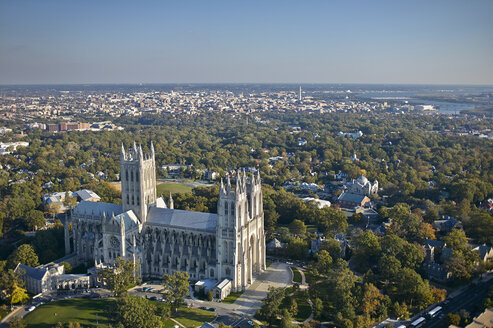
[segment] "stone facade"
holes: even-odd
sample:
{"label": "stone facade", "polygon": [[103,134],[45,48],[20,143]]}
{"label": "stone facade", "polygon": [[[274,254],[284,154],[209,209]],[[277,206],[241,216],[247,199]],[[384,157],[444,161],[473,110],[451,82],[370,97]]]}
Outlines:
{"label": "stone facade", "polygon": [[186,211],[174,209],[171,197],[168,203],[156,195],[155,156],[152,144],[148,155],[144,155],[141,147],[136,147],[135,142],[133,147],[126,152],[122,145],[121,157],[122,204],[82,201],[73,211],[65,226],[66,251],[75,253],[79,263],[112,264],[119,257],[130,259],[139,264],[136,268],[144,278],[161,278],[163,274],[169,274],[175,271],[188,271],[191,280],[212,279],[219,281],[230,278],[233,291],[242,290],[253,282],[254,276],[265,270],[265,246],[262,197],[260,175],[248,176],[243,172],[237,171],[235,187],[229,179],[221,183],[217,209],[217,214]]}
{"label": "stone facade", "polygon": [[366,196],[370,196],[374,195],[378,193],[378,181],[376,180],[372,183],[366,178],[367,177],[361,176],[359,178],[355,180],[353,179],[347,183],[345,187],[346,187],[347,192],[354,194],[364,195]]}

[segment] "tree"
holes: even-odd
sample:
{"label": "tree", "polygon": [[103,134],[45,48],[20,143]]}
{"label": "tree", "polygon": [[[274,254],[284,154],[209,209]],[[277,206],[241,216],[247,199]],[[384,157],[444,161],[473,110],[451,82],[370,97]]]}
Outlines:
{"label": "tree", "polygon": [[444,239],[448,247],[453,250],[450,257],[444,261],[445,267],[452,272],[453,277],[460,280],[465,280],[469,279],[476,268],[476,265],[479,261],[479,257],[478,253],[472,250],[468,243],[464,230],[453,229]]}
{"label": "tree", "polygon": [[460,325],[461,319],[460,315],[459,314],[449,313],[445,316],[445,321],[447,324],[448,325],[453,325],[457,326]]}
{"label": "tree", "polygon": [[163,283],[164,289],[166,293],[166,300],[171,306],[172,311],[175,312],[183,301],[183,299],[189,292],[189,276],[187,272],[182,272],[176,271],[172,274],[165,274],[163,277]]}
{"label": "tree", "polygon": [[51,215],[53,218],[54,219],[56,215],[60,210],[61,207],[60,204],[54,203],[55,202],[45,205],[45,209],[47,213]]}
{"label": "tree", "polygon": [[10,293],[10,298],[9,300],[11,305],[19,303],[23,303],[24,301],[29,299],[26,289],[23,288],[17,285],[17,283],[14,283],[12,289]]}
{"label": "tree", "polygon": [[364,223],[364,218],[362,214],[360,213],[354,213],[351,217],[349,221],[351,222],[349,223],[356,225]]}
{"label": "tree", "polygon": [[389,293],[396,299],[403,301],[410,305],[411,307],[415,306],[422,308],[431,303],[433,299],[432,291],[427,280],[423,280],[420,275],[413,270],[408,268],[404,268],[394,277],[393,286],[389,289]]}
{"label": "tree", "polygon": [[279,327],[282,328],[289,328],[293,327],[292,320],[292,316],[290,312],[288,310],[284,309],[282,312],[282,316],[281,321]]}
{"label": "tree", "polygon": [[332,259],[336,259],[340,257],[342,252],[342,250],[339,242],[333,238],[326,238],[325,240],[321,242],[320,249],[318,250],[327,250],[330,255]]}
{"label": "tree", "polygon": [[321,250],[316,254],[317,262],[315,266],[319,274],[323,275],[327,275],[329,273],[331,266],[333,262],[332,258],[329,253],[325,250]]}
{"label": "tree", "polygon": [[79,322],[70,322],[67,324],[67,328],[81,328],[81,326]]}
{"label": "tree", "polygon": [[408,267],[414,269],[418,268],[423,261],[425,256],[423,248],[410,243],[401,238],[396,235],[386,235],[380,239],[380,243],[382,251],[382,253],[395,257],[401,263],[403,267]]}
{"label": "tree", "polygon": [[63,263],[65,273],[70,273],[72,271],[72,267],[70,263],[66,262],[62,262],[62,265]]}
{"label": "tree", "polygon": [[38,257],[32,245],[28,244],[23,244],[18,247],[9,257],[8,261],[10,269],[16,267],[18,263],[34,267],[39,265]]}
{"label": "tree", "polygon": [[128,296],[118,298],[116,308],[117,321],[125,328],[132,328],[136,327],[149,328],[162,327],[161,319],[156,314],[156,307],[151,302],[144,298]]}
{"label": "tree", "polygon": [[11,328],[26,328],[27,326],[27,325],[23,319],[18,317],[14,317],[8,324],[8,327]]}
{"label": "tree", "polygon": [[372,284],[365,283],[363,289],[363,294],[360,305],[361,312],[368,317],[373,317],[376,313],[379,306],[384,297],[376,287]]}
{"label": "tree", "polygon": [[289,226],[291,233],[299,235],[302,235],[306,233],[306,227],[304,223],[300,220],[295,219]]}
{"label": "tree", "polygon": [[321,299],[317,297],[314,301],[313,304],[313,309],[315,318],[320,318],[321,315],[323,310],[323,303]]}
{"label": "tree", "polygon": [[380,278],[385,281],[388,281],[393,279],[399,272],[402,266],[399,260],[397,259],[393,256],[385,254],[383,254],[380,258],[378,262],[378,271],[380,274]]}
{"label": "tree", "polygon": [[77,198],[72,196],[72,195],[68,192],[65,193],[65,199],[64,197],[63,203],[66,208],[74,208],[77,204]]}
{"label": "tree", "polygon": [[321,228],[325,231],[327,236],[333,236],[338,233],[344,233],[348,225],[346,216],[342,210],[331,207],[325,207],[319,210],[319,228]]}
{"label": "tree", "polygon": [[128,289],[137,283],[139,278],[136,274],[134,264],[132,260],[125,260],[119,257],[112,267],[108,268],[103,268],[98,274],[98,276],[102,281],[104,285],[115,293],[115,296],[121,296],[125,295]]}
{"label": "tree", "polygon": [[269,292],[264,300],[262,300],[263,304],[259,311],[260,316],[272,325],[277,319],[277,315],[279,314],[279,308],[285,296],[285,288],[279,288],[269,287]]}
{"label": "tree", "polygon": [[207,293],[207,299],[210,303],[213,299],[213,295],[212,290],[208,290]]}
{"label": "tree", "polygon": [[289,229],[285,227],[278,227],[276,230],[276,232],[281,242],[289,242],[290,238],[291,240],[291,235]]}
{"label": "tree", "polygon": [[298,313],[298,305],[295,298],[294,297],[290,297],[290,302],[288,307],[289,311],[292,316],[296,316]]}
{"label": "tree", "polygon": [[289,242],[286,250],[290,257],[294,258],[295,259],[302,259],[306,257],[308,253],[308,246],[306,242],[306,241],[301,238],[297,237],[293,237]]}
{"label": "tree", "polygon": [[378,255],[380,254],[381,249],[379,241],[377,236],[370,230],[366,230],[364,231],[360,231],[358,235],[354,239],[354,241],[356,248],[353,255],[354,260],[357,267],[360,272],[364,272],[372,265],[377,262]]}
{"label": "tree", "polygon": [[29,210],[31,211],[27,212],[25,217],[24,218],[24,222],[28,230],[34,230],[36,229],[44,226],[46,221],[44,217],[43,212],[36,210]]}
{"label": "tree", "polygon": [[493,245],[493,214],[489,213],[485,211],[474,211],[471,215],[464,228],[466,229],[467,234],[481,243],[485,243],[489,245]]}

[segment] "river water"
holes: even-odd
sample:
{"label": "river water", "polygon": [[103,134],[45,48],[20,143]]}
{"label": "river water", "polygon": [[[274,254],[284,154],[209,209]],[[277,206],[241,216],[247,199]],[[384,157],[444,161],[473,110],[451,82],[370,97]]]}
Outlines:
{"label": "river water", "polygon": [[417,94],[412,92],[389,91],[387,92],[367,92],[358,94],[358,97],[363,98],[368,98],[381,100],[398,101],[407,101],[411,103],[430,105],[439,106],[438,112],[446,114],[459,114],[461,110],[466,110],[475,108],[474,104],[467,103],[445,102],[441,101],[429,100],[417,98],[412,98]]}

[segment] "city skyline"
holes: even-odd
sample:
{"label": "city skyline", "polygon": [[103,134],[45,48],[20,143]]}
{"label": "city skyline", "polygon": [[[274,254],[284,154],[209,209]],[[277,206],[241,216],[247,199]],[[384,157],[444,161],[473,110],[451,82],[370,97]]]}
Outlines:
{"label": "city skyline", "polygon": [[205,3],[196,1],[180,2],[165,2],[146,1],[142,3],[123,1],[96,2],[22,1],[0,3],[0,84],[57,84],[120,83],[283,83],[300,84],[313,83],[428,84],[493,85],[493,42],[491,38],[493,5],[492,1],[467,1],[401,2],[379,1],[370,3],[359,1],[343,3],[314,1],[309,4],[287,1],[235,3],[223,2]]}

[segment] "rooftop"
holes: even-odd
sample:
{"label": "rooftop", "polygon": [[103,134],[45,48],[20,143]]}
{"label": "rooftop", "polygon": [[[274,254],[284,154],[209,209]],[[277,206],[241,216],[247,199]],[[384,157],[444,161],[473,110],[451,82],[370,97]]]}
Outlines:
{"label": "rooftop", "polygon": [[148,215],[147,222],[154,224],[163,225],[181,228],[191,228],[199,230],[214,231],[216,230],[217,214],[198,212],[180,210],[154,207],[151,207]]}
{"label": "rooftop", "polygon": [[93,215],[101,217],[103,216],[103,212],[107,217],[111,217],[114,213],[114,215],[118,215],[123,212],[121,204],[116,204],[100,202],[85,201],[81,201],[75,208],[73,213],[77,215]]}

